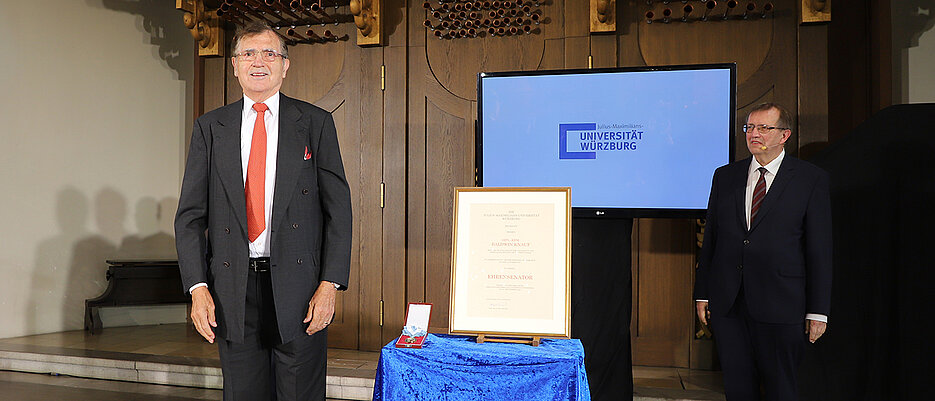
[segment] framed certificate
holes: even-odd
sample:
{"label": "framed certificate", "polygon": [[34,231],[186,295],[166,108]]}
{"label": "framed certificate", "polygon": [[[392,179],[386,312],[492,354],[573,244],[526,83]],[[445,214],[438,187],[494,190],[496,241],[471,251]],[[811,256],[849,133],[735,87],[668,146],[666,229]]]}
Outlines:
{"label": "framed certificate", "polygon": [[570,337],[570,260],[571,188],[470,188],[454,189],[454,211],[449,329],[451,334],[479,334],[497,336]]}

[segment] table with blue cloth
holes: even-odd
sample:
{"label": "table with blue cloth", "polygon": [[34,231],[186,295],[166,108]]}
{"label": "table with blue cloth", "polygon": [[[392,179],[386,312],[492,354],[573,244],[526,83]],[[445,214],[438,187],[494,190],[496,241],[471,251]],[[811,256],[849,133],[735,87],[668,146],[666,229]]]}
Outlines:
{"label": "table with blue cloth", "polygon": [[539,347],[523,344],[489,342],[477,345],[474,337],[428,334],[423,349],[395,348],[396,339],[382,348],[374,384],[373,401],[451,400],[557,400],[591,401],[584,363],[584,351],[581,342],[576,339],[543,339]]}

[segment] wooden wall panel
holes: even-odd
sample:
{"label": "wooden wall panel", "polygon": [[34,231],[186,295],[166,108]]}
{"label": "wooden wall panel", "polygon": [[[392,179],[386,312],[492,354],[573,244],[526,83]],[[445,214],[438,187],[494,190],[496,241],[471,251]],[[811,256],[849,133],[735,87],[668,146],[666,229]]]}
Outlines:
{"label": "wooden wall panel", "polygon": [[[334,111],[346,167],[354,195],[355,231],[353,291],[342,295],[340,333],[331,345],[374,350],[399,333],[407,302],[433,302],[432,331],[447,331],[450,278],[452,187],[473,184],[474,133],[476,113],[476,74],[485,71],[587,68],[589,54],[595,67],[734,62],[738,64],[737,127],[751,106],[766,100],[781,102],[800,114],[798,134],[786,148],[790,153],[827,140],[828,90],[820,83],[827,78],[827,27],[797,25],[796,0],[776,0],[773,17],[748,21],[718,21],[646,25],[643,15],[649,7],[645,1],[617,1],[617,33],[590,35],[588,2],[555,0],[542,4],[543,22],[532,35],[438,40],[421,25],[427,14],[418,1],[386,0],[383,5],[388,46],[362,49],[351,41],[325,45],[301,45],[291,48],[293,63],[283,91]],[[633,228],[633,354],[636,365],[689,366],[693,327],[692,270],[694,263],[694,224],[688,220],[638,219]],[[204,102],[207,110],[243,95],[224,59],[205,59]],[[738,159],[748,156],[740,133],[735,137]],[[384,208],[379,207],[380,183],[385,184]],[[386,68],[385,90],[381,90],[380,65]],[[337,33],[353,33],[351,24],[342,24]],[[383,328],[380,324],[380,300],[383,304]]]}
{"label": "wooden wall panel", "polygon": [[[407,98],[409,109],[407,118],[409,134],[407,141],[407,209],[406,213],[407,229],[405,234],[407,238],[406,272],[407,302],[426,302],[426,290],[427,284],[425,271],[426,253],[426,143],[426,104],[425,89],[429,82],[428,66],[424,58],[425,47],[410,47],[410,56],[408,60],[409,70],[412,77],[409,82],[410,88]],[[447,322],[447,312],[443,321]],[[437,325],[437,318],[433,318]]]}
{"label": "wooden wall panel", "polygon": [[827,51],[828,29],[827,25],[804,25],[799,28],[797,57],[798,61],[798,101],[797,108],[798,123],[797,127],[799,152],[801,158],[807,159],[826,147],[828,143],[828,97],[827,78],[828,58]]}
{"label": "wooden wall panel", "polygon": [[384,314],[381,345],[399,335],[400,329],[404,324],[406,309],[406,209],[406,168],[408,91],[408,49],[406,43],[409,37],[407,26],[408,17],[406,0],[386,0],[382,7],[387,22],[385,33],[388,45],[384,50],[384,64],[386,68],[385,89],[383,95],[383,181],[385,185],[382,238],[383,244],[383,273],[382,294]]}
{"label": "wooden wall panel", "polygon": [[[361,196],[359,192],[361,168],[358,155],[361,150],[361,122],[359,118],[361,95],[353,84],[362,80],[359,68],[355,68],[360,56],[358,48],[345,44],[340,47],[343,51],[338,60],[331,60],[330,63],[343,65],[340,76],[332,87],[345,88],[345,90],[327,91],[321,86],[309,85],[306,81],[303,86],[315,91],[310,95],[319,94],[322,98],[308,101],[318,101],[319,106],[332,111],[338,133],[345,169],[345,173],[352,191],[352,204],[354,216],[354,226],[352,247],[351,274],[348,290],[340,294],[342,305],[336,305],[336,312],[340,311],[335,324],[340,324],[341,331],[334,331],[329,328],[329,346],[352,348],[362,348],[360,340],[365,320],[363,316],[367,308],[360,307],[363,294],[361,290],[361,279],[363,275],[360,269],[361,265],[360,238],[361,227],[367,227],[360,218]],[[295,77],[304,76],[314,76],[315,64],[296,63],[293,67]],[[322,61],[309,58],[305,63],[321,63]]]}
{"label": "wooden wall panel", "polygon": [[564,65],[561,69],[583,69],[588,67],[589,43],[589,37],[571,37],[564,40],[565,47],[564,52]]}
{"label": "wooden wall panel", "polygon": [[[284,81],[282,91],[286,94],[295,94],[295,96],[302,96],[303,100],[316,104],[322,99],[326,97],[343,101],[348,95],[344,86],[347,81],[339,80],[344,72],[345,62],[350,61],[353,69],[353,60],[345,60],[347,42],[340,42],[332,44],[311,46],[307,45],[293,46],[289,48],[290,68]],[[339,31],[335,34],[341,35],[346,32]],[[337,93],[328,93],[337,88]]]}
{"label": "wooden wall panel", "polygon": [[[756,72],[761,70],[767,55],[772,48],[774,25],[783,21],[770,18],[764,19],[755,18],[746,21],[740,20],[697,22],[686,23],[674,22],[668,24],[658,23],[648,24],[644,22],[638,24],[639,48],[646,65],[669,65],[691,63],[711,63],[738,62],[738,82],[744,82]],[[747,42],[729,39],[745,37]]]}
{"label": "wooden wall panel", "polygon": [[617,47],[618,59],[617,66],[622,67],[632,67],[645,65],[640,48],[638,31],[640,24],[644,23],[643,15],[647,9],[646,7],[634,6],[631,2],[617,1],[617,31],[616,38],[618,43]]}
{"label": "wooden wall panel", "polygon": [[561,39],[546,39],[543,44],[544,45],[542,58],[537,69],[540,70],[547,70],[562,69],[564,65],[565,53],[565,40]]}
{"label": "wooden wall panel", "polygon": [[360,158],[361,172],[358,176],[361,180],[360,187],[361,206],[354,220],[361,224],[357,236],[360,246],[360,262],[359,266],[361,303],[360,314],[361,321],[359,334],[361,350],[379,350],[384,344],[381,323],[381,301],[383,297],[383,254],[382,209],[380,205],[383,161],[383,97],[381,87],[381,69],[384,49],[380,47],[360,48],[359,68],[361,77],[360,96],[360,108],[356,114],[361,126],[360,131],[362,146],[358,155],[345,155],[345,159],[356,156]]}
{"label": "wooden wall panel", "polygon": [[434,304],[432,312],[432,327],[447,331],[450,287],[451,245],[453,202],[453,188],[459,186],[473,186],[473,127],[470,103],[438,91],[427,94],[425,107],[426,135],[426,149],[425,162],[428,170],[426,176],[426,221],[432,222],[426,226],[425,259],[425,300]]}
{"label": "wooden wall panel", "polygon": [[553,17],[555,23],[563,25],[564,39],[564,64],[561,69],[565,69],[588,68],[588,56],[590,53],[590,36],[588,19],[590,14],[588,2],[580,1],[566,1],[562,10],[554,10]]}
{"label": "wooden wall panel", "polygon": [[229,57],[218,57],[216,58],[203,58],[204,64],[204,74],[203,111],[206,112],[220,107],[225,105],[226,89],[225,81],[226,69],[231,66]]}
{"label": "wooden wall panel", "polygon": [[592,35],[590,41],[590,53],[592,57],[592,68],[616,67],[618,59],[617,44],[616,36],[612,35],[601,34],[599,35]]}
{"label": "wooden wall panel", "polygon": [[562,10],[564,10],[564,4],[561,3],[542,8],[548,16],[548,23],[543,23],[535,27],[540,30],[537,35],[542,36],[544,40],[543,45],[542,58],[537,66],[531,69],[544,70],[562,69],[565,65],[566,42],[563,24],[565,18]]}
{"label": "wooden wall panel", "polygon": [[[562,52],[554,51],[565,46],[552,39],[548,47],[549,35],[560,37],[562,27],[548,23],[540,26],[541,34],[510,37],[493,37],[451,40],[440,40],[427,36],[424,27],[411,22],[409,26],[415,43],[425,46],[409,46],[410,89],[409,102],[408,196],[407,297],[409,302],[429,302],[434,304],[431,330],[447,331],[450,284],[451,238],[453,188],[457,186],[472,186],[474,182],[474,135],[476,112],[476,74],[485,71],[535,70],[545,63],[560,67]],[[542,6],[549,21],[554,22],[556,17],[551,13],[562,6]],[[424,10],[410,8],[412,14],[424,17]],[[582,60],[586,63],[586,46]],[[547,58],[546,47],[551,49]]]}
{"label": "wooden wall panel", "polygon": [[[384,310],[383,343],[387,342],[398,335],[405,319],[406,259],[406,195],[407,103],[403,101],[384,102],[384,147],[383,152],[385,195],[383,214],[383,288]],[[392,99],[405,99],[407,95],[406,75],[407,67],[405,46],[385,48],[385,63],[389,67],[386,73],[386,97]]]}
{"label": "wooden wall panel", "polygon": [[639,230],[633,232],[638,252],[638,263],[632,267],[636,272],[633,289],[635,312],[631,320],[631,337],[634,365],[689,367],[689,347],[693,327],[692,272],[694,261],[693,221],[685,219],[639,219]]}
{"label": "wooden wall panel", "polygon": [[[225,68],[226,81],[225,82],[226,86],[225,91],[226,99],[225,104],[229,104],[237,101],[243,97],[243,92],[239,84],[237,77],[234,76],[234,68]],[[228,57],[228,62],[230,60]]]}
{"label": "wooden wall panel", "polygon": [[[353,269],[349,278],[348,291],[339,292],[336,300],[334,321],[329,328],[329,346],[343,348],[355,349],[359,347],[358,340],[359,320],[357,310],[360,297],[360,277]],[[351,266],[360,266],[359,238],[360,224],[357,218],[360,209],[359,180],[352,179],[360,174],[360,165],[354,160],[345,159],[344,160],[346,174],[348,178],[352,196],[352,209],[355,219],[353,226],[354,239],[352,243],[351,260]],[[339,136],[342,155],[353,154],[361,149],[360,137],[342,134],[348,131],[349,114],[353,114],[353,110],[348,107],[348,102],[344,101],[336,108],[331,110]],[[293,96],[301,96],[297,94]]]}
{"label": "wooden wall panel", "polygon": [[[589,2],[585,1],[572,1],[561,2],[562,8],[551,7],[547,10],[552,23],[557,27],[563,27],[564,38],[576,38],[574,37],[587,38],[590,36],[590,27],[589,23],[590,13]],[[559,3],[558,1],[553,3]]]}
{"label": "wooden wall panel", "polygon": [[[426,47],[426,53],[430,70],[436,81],[447,91],[458,98],[476,101],[477,89],[477,74],[481,72],[489,72],[510,71],[520,69],[536,69],[542,59],[544,48],[544,39],[540,34],[487,39],[476,38],[468,40],[428,40]],[[502,57],[493,57],[489,55],[502,55]]]}
{"label": "wooden wall panel", "polygon": [[[353,68],[359,64],[353,61],[360,57],[358,48],[342,42],[325,46],[290,46],[290,68],[281,90],[283,94],[310,102],[332,113],[337,131],[346,173],[351,191],[354,220],[351,260],[352,270],[349,283],[349,290],[338,294],[334,321],[329,328],[329,346],[356,349],[364,346],[360,342],[360,333],[364,331],[361,322],[361,312],[359,306],[368,292],[374,291],[368,288],[358,268],[369,257],[362,245],[361,228],[361,215],[365,209],[364,179],[362,175],[366,170],[366,159],[361,157],[367,144],[363,135],[359,113],[360,92],[356,90],[348,91],[348,83],[359,81],[361,76],[359,69]],[[326,64],[320,60],[330,60]]]}

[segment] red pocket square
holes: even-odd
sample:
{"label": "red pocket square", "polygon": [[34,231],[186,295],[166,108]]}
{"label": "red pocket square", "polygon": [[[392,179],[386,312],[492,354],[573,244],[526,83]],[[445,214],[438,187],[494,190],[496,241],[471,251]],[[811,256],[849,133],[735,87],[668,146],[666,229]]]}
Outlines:
{"label": "red pocket square", "polygon": [[304,160],[308,161],[311,157],[311,153],[308,151],[308,147],[306,145],[305,151]]}

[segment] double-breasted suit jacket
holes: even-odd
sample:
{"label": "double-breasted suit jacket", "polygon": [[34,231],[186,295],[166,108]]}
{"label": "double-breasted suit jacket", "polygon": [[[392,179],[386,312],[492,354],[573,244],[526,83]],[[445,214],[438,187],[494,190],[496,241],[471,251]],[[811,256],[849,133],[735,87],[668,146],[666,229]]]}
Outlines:
{"label": "double-breasted suit jacket", "polygon": [[714,174],[694,292],[695,299],[708,299],[712,316],[724,316],[733,305],[742,285],[749,315],[759,322],[791,324],[804,322],[807,312],[829,316],[832,272],[831,217],[828,174],[818,167],[787,155],[783,160],[751,226],[747,230],[745,212],[745,191],[751,157],[718,168]]}
{"label": "double-breasted suit jacket", "polygon": [[[271,276],[279,334],[284,343],[306,333],[302,322],[308,310],[308,303],[321,281],[331,281],[345,288],[348,284],[352,222],[349,187],[345,176],[334,123],[331,114],[310,104],[281,95],[275,184],[269,232]],[[245,196],[240,147],[243,100],[206,113],[195,122],[183,180],[175,227],[179,262],[184,290],[199,282],[207,283],[215,303],[219,337],[242,343],[244,336],[244,317],[249,255]]]}

